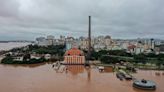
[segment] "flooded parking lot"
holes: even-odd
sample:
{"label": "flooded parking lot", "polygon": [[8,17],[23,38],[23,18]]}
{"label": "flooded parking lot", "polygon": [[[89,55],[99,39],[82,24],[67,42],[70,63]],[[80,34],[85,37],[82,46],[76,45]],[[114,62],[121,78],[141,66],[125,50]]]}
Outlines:
{"label": "flooded parking lot", "polygon": [[[62,66],[63,68],[57,70],[54,68],[52,68],[52,64],[36,64],[32,65],[0,65],[0,92],[106,92],[104,91],[111,92],[164,92],[164,86],[163,88],[164,82],[164,76],[162,71],[160,71],[160,75],[156,75],[156,71],[150,70],[139,70],[138,73],[134,74],[135,77],[141,79],[143,78],[152,80],[156,82],[157,84],[157,90],[153,91],[150,91],[140,90],[132,87],[132,81],[128,81],[124,80],[125,81],[119,81],[121,80],[117,79],[115,73],[113,73],[111,68],[105,68],[105,72],[100,72],[95,68],[97,67],[92,67],[91,69],[87,69],[82,66],[75,65],[73,66]],[[64,67],[67,67],[68,71],[62,70],[65,68]]]}

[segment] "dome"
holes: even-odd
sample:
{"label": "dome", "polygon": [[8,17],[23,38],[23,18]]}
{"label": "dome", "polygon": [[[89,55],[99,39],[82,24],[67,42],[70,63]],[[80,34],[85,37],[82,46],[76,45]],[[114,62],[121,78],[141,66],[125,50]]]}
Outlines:
{"label": "dome", "polygon": [[68,56],[70,55],[71,56],[75,55],[80,56],[84,55],[82,51],[76,48],[73,48],[71,49],[67,51],[66,51],[65,55]]}

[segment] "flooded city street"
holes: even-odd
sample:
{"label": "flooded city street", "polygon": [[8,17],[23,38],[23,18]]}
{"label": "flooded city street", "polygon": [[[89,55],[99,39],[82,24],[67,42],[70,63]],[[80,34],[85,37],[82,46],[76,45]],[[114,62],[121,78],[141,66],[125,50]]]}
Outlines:
{"label": "flooded city street", "polygon": [[105,71],[101,73],[94,66],[90,69],[86,69],[82,66],[75,66],[77,65],[71,66],[61,66],[63,67],[67,67],[68,71],[65,71],[61,69],[57,70],[54,68],[52,68],[52,64],[36,64],[32,65],[0,65],[0,92],[103,92],[107,91],[108,92],[164,92],[164,87],[163,89],[164,81],[164,76],[162,71],[161,70],[161,74],[157,76],[155,73],[156,73],[156,71],[150,70],[139,70],[137,74],[134,74],[135,77],[140,79],[144,78],[146,79],[150,79],[156,82],[157,84],[157,89],[154,91],[150,91],[140,90],[132,87],[132,81],[127,81],[125,80],[121,81],[117,79],[115,73],[113,73],[111,68],[105,68]]}

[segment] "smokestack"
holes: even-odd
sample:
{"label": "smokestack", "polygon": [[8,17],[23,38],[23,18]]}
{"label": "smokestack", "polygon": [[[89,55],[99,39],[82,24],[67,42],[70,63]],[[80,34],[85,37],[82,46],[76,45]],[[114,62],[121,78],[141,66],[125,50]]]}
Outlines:
{"label": "smokestack", "polygon": [[90,59],[91,51],[91,16],[89,16],[89,23],[88,36],[88,61]]}

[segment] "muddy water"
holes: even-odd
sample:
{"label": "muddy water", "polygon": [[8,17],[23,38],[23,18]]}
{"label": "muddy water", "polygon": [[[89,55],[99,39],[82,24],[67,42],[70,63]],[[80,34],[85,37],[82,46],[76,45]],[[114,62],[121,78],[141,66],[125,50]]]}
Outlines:
{"label": "muddy water", "polygon": [[[17,65],[0,65],[0,92],[151,92],[149,91],[144,91],[136,89],[132,87],[132,82],[130,81],[122,81],[118,80],[115,76],[115,73],[111,72],[111,69],[106,69],[105,72],[100,73],[97,69],[93,67],[92,69],[86,69],[82,66],[63,66],[58,70],[54,68],[52,68],[52,64],[43,64],[39,65],[25,65],[21,66]],[[153,92],[164,92],[164,86],[163,88],[164,82],[164,75],[162,75],[162,74],[157,76],[154,71],[138,71],[138,73],[134,75],[138,78],[145,78],[150,79],[156,81],[158,86],[156,91],[150,91]],[[65,68],[65,67],[67,67],[67,72]]]}

